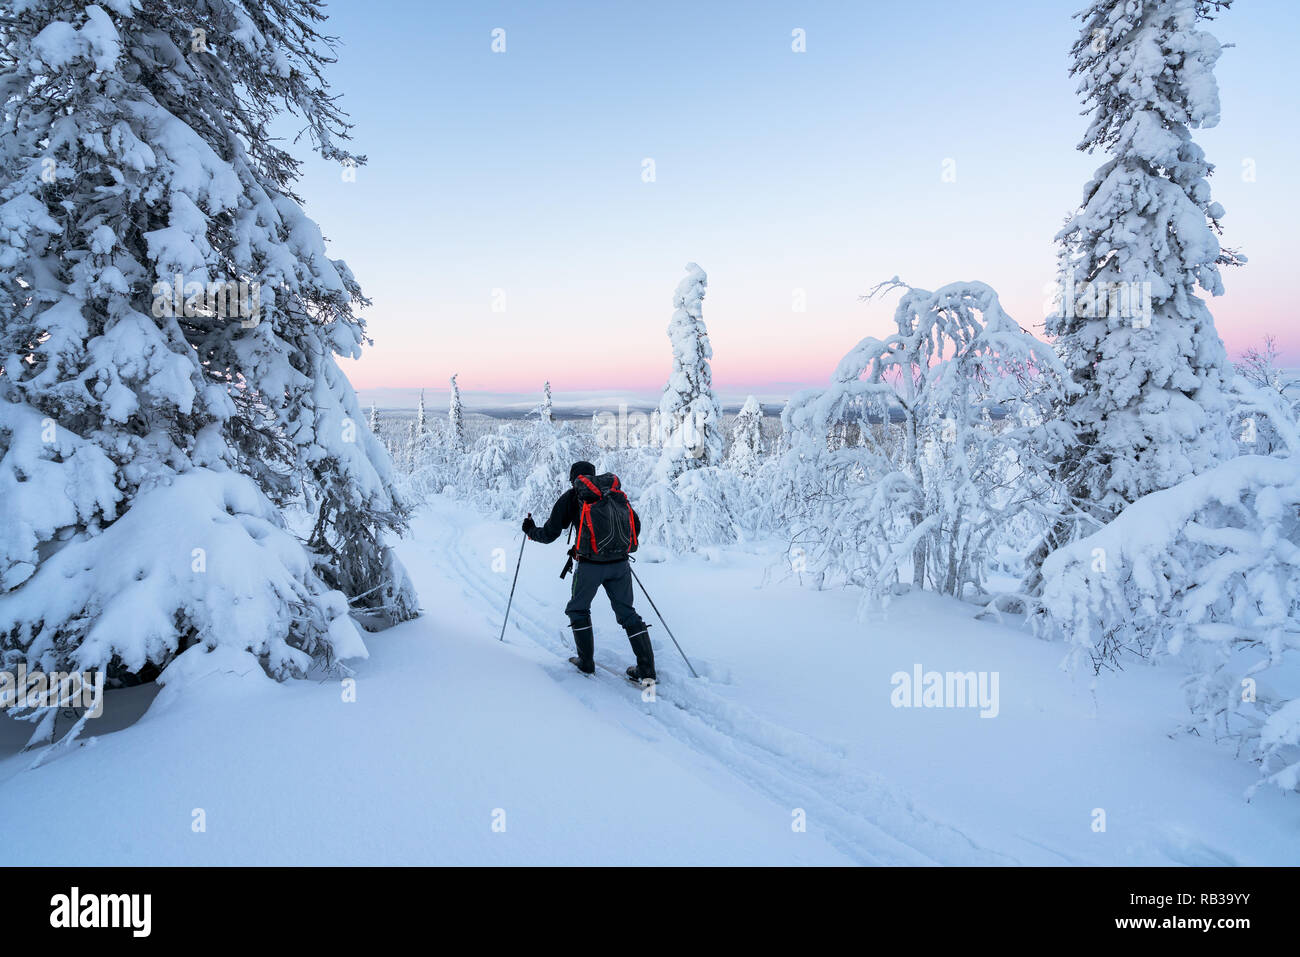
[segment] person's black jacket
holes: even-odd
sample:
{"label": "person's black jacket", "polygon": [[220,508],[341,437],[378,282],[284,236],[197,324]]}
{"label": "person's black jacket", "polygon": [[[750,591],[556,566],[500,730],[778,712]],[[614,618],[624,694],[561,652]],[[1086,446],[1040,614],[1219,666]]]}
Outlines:
{"label": "person's black jacket", "polygon": [[[544,525],[537,526],[527,535],[531,540],[545,544],[553,542],[569,527],[576,527],[580,514],[580,501],[575,490],[570,488],[559,497]],[[632,512],[637,536],[641,531],[641,524],[639,516],[633,508]],[[600,559],[585,559],[596,563]]]}

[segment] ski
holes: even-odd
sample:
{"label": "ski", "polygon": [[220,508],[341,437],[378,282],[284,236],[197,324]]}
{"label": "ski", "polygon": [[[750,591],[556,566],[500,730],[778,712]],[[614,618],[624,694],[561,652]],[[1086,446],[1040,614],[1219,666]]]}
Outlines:
{"label": "ski", "polygon": [[597,661],[596,667],[639,688],[644,688],[656,685],[658,683],[652,680],[647,684],[640,679],[635,679],[623,672],[617,670]]}
{"label": "ski", "polygon": [[625,672],[619,672],[598,663],[598,667],[602,668],[611,674],[626,681],[634,686],[638,688],[645,689],[653,687],[657,687],[657,681],[653,679],[644,679],[634,678]]}
{"label": "ski", "polygon": [[[623,672],[617,670],[599,661],[594,661],[595,667],[615,677],[620,678],[639,688],[643,689],[652,686],[657,686],[657,680],[653,679],[646,683],[639,679],[635,679]],[[565,648],[571,647],[562,628],[557,631]],[[591,675],[580,671],[575,665],[574,670],[587,677],[591,677]],[[568,660],[569,664],[573,665],[572,660]]]}

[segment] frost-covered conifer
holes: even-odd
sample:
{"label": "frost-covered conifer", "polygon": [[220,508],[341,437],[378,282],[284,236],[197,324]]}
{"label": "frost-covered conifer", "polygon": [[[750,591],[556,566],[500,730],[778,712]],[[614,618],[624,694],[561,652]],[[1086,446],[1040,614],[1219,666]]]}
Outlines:
{"label": "frost-covered conifer", "polygon": [[452,375],[450,379],[449,428],[449,438],[452,450],[456,453],[464,452],[466,448],[463,409],[456,375]]}
{"label": "frost-covered conifer", "polygon": [[659,406],[659,434],[663,447],[658,476],[669,481],[690,469],[721,464],[723,449],[720,408],[712,390],[709,360],[712,356],[707,330],[702,319],[702,306],[707,284],[707,275],[697,264],[687,263],[687,276],[677,285],[673,298],[674,312],[668,330],[673,352],[673,367]]}
{"label": "frost-covered conifer", "polygon": [[544,389],[542,402],[534,411],[538,417],[541,424],[552,427],[555,425],[555,420],[550,382],[546,381],[544,384]]}
{"label": "frost-covered conifer", "polygon": [[732,427],[732,444],[727,457],[727,466],[743,475],[752,475],[757,468],[765,449],[762,434],[762,409],[756,398],[752,395],[747,398]]}
{"label": "frost-covered conifer", "polygon": [[1072,68],[1092,120],[1079,148],[1111,155],[1084,188],[1083,204],[1060,231],[1060,308],[1046,321],[1078,388],[1065,413],[1078,438],[1057,466],[1077,505],[1102,522],[1145,494],[1174,485],[1233,454],[1225,386],[1232,373],[1210,313],[1196,288],[1217,296],[1223,292],[1219,268],[1243,260],[1218,242],[1223,208],[1211,199],[1208,179],[1213,170],[1190,131],[1218,125],[1221,109],[1213,70],[1223,47],[1199,25],[1229,3],[1218,0],[1095,0],[1078,15],[1083,25],[1072,51]]}
{"label": "frost-covered conifer", "polygon": [[[299,164],[270,132],[278,114],[292,111],[322,157],[350,164],[364,161],[341,148],[349,127],[322,78],[331,42],[316,31],[324,14],[313,0],[214,0],[181,6],[162,0],[104,0],[102,5],[36,0],[5,8],[0,83],[5,115],[0,147],[0,653],[44,670],[105,668],[122,677],[165,665],[190,645],[231,645],[251,652],[276,677],[303,674],[313,660],[365,655],[348,601],[382,620],[414,615],[415,597],[383,538],[405,524],[406,508],[393,491],[390,464],[334,357],[359,355],[365,331],[355,309],[366,302],[345,263],[329,258],[321,234],[292,193]],[[306,545],[290,532],[278,506],[305,505],[313,523]]]}

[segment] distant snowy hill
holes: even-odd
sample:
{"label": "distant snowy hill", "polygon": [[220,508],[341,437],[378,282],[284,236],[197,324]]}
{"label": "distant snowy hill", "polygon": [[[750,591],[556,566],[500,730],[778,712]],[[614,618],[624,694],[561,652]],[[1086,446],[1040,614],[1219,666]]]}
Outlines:
{"label": "distant snowy hill", "polygon": [[[559,418],[589,418],[595,411],[617,412],[622,405],[629,411],[649,412],[660,404],[658,393],[605,390],[585,392],[554,392],[554,412]],[[522,393],[461,390],[466,410],[502,418],[518,418],[539,405],[540,389],[537,393]],[[373,404],[383,410],[415,410],[422,390],[427,406],[445,409],[449,398],[449,389],[389,388],[357,389],[357,395],[362,406],[368,408]],[[739,411],[749,394],[754,394],[762,403],[766,414],[777,415],[789,394],[784,392],[770,393],[730,392],[719,390],[719,399],[724,412],[733,414]]]}

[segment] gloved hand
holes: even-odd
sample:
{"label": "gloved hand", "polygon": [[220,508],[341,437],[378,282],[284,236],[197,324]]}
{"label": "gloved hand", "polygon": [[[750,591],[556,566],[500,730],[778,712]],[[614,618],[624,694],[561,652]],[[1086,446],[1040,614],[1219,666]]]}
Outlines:
{"label": "gloved hand", "polygon": [[522,530],[527,536],[531,537],[531,533],[538,527],[532,518],[531,514],[528,514],[522,524]]}

